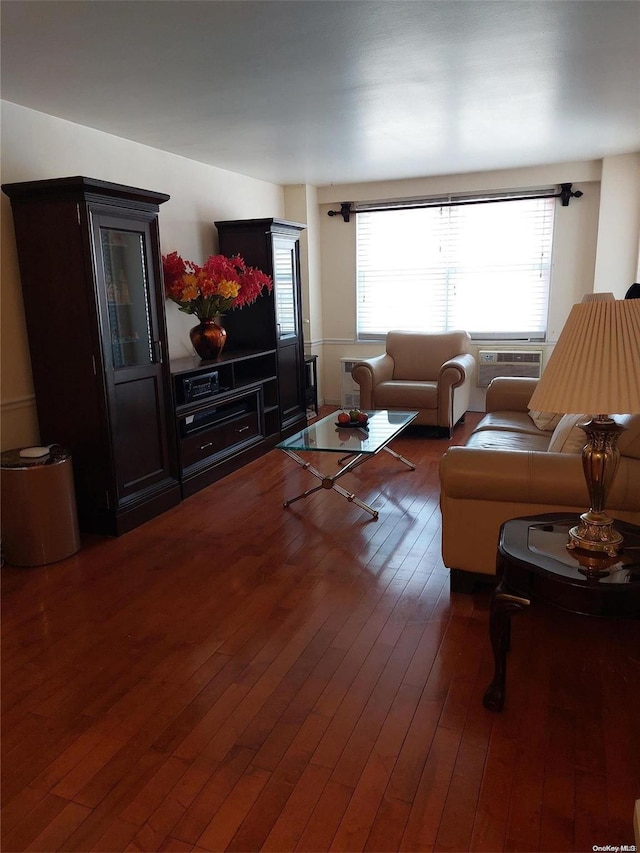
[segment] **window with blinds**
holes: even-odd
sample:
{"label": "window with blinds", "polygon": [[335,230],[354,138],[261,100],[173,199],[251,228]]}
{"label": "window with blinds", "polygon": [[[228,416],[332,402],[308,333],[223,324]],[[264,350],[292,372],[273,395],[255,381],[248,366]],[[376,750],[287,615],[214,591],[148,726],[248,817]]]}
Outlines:
{"label": "window with blinds", "polygon": [[553,198],[534,198],[515,201],[395,210],[391,209],[357,213],[357,333],[359,339],[380,339],[391,329],[438,332],[464,328],[476,339],[544,340],[546,332],[555,202]]}
{"label": "window with blinds", "polygon": [[295,295],[293,273],[295,262],[290,244],[280,245],[278,241],[274,239],[274,282],[276,311],[279,337],[297,334],[295,305]]}

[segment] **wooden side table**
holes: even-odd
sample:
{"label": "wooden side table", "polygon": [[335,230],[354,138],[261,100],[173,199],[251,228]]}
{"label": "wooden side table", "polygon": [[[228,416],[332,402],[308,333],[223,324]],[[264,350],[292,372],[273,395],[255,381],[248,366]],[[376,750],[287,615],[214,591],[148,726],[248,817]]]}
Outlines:
{"label": "wooden side table", "polygon": [[619,521],[615,525],[624,538],[623,552],[616,558],[589,558],[589,566],[581,565],[575,551],[566,550],[569,528],[576,524],[576,517],[563,514],[545,514],[506,521],[501,527],[497,557],[498,584],[493,592],[490,607],[490,636],[495,662],[494,678],[484,694],[483,705],[490,710],[501,711],[504,703],[506,675],[506,656],[510,646],[511,615],[525,608],[534,600],[541,600],[569,612],[609,618],[640,618],[640,527]]}
{"label": "wooden side table", "polygon": [[305,363],[305,399],[307,410],[313,410],[316,416],[319,414],[318,399],[317,370],[317,355],[305,355],[304,361]]}

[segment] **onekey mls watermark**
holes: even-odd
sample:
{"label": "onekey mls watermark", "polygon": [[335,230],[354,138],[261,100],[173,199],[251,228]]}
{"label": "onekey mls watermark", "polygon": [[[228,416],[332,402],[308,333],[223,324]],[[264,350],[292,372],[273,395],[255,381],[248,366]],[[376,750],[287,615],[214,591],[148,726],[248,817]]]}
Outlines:
{"label": "onekey mls watermark", "polygon": [[595,853],[636,853],[637,849],[636,845],[594,845],[591,850]]}

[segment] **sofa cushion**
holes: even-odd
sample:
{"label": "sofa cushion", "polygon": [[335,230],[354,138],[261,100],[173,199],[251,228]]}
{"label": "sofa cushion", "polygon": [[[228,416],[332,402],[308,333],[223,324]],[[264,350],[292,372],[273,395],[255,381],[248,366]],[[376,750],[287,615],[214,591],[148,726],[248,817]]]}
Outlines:
{"label": "sofa cushion", "polygon": [[375,407],[379,409],[392,408],[408,410],[417,409],[437,409],[438,403],[438,389],[437,382],[411,381],[398,381],[392,380],[379,383],[375,388]]}
{"label": "sofa cushion", "polygon": [[474,431],[467,441],[465,447],[494,450],[546,451],[549,443],[549,434],[539,431],[535,435],[522,432],[510,431],[503,429],[485,429],[478,431]]}
{"label": "sofa cushion", "polygon": [[[564,415],[554,433],[548,447],[549,452],[580,453],[586,442],[586,434],[577,424],[589,421],[590,415]],[[640,415],[615,414],[611,416],[625,429],[618,439],[617,446],[621,455],[633,458],[640,459]]]}
{"label": "sofa cushion", "polygon": [[634,415],[614,415],[615,420],[625,427],[625,431],[619,437],[617,445],[621,455],[638,459],[640,459],[640,414]]}
{"label": "sofa cushion", "polygon": [[[535,425],[527,412],[509,411],[493,411],[485,415],[473,432],[485,430],[502,430],[527,434],[532,435],[538,435],[542,432]],[[548,442],[552,433],[550,431],[545,433]]]}
{"label": "sofa cushion", "polygon": [[535,410],[529,410],[529,416],[537,428],[542,430],[551,431],[555,429],[562,417],[562,414],[546,412]]}
{"label": "sofa cushion", "polygon": [[549,452],[573,453],[581,453],[584,446],[587,440],[585,432],[577,424],[584,423],[590,420],[591,415],[579,414],[564,414],[554,431],[548,446]]}

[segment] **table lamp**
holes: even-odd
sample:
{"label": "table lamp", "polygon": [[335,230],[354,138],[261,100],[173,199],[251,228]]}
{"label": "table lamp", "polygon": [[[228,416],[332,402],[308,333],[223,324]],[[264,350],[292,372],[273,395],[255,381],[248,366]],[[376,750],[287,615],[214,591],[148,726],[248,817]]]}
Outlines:
{"label": "table lamp", "polygon": [[529,404],[529,408],[566,414],[588,413],[589,421],[578,425],[586,432],[586,443],[582,452],[582,462],[590,500],[590,509],[581,515],[579,524],[570,529],[568,547],[612,556],[618,553],[622,544],[622,538],[605,511],[608,492],[616,473],[619,461],[618,438],[624,429],[610,417],[610,413],[627,414],[640,413],[640,300],[614,300],[610,294],[603,294],[603,298],[594,299],[591,295],[573,307]]}

